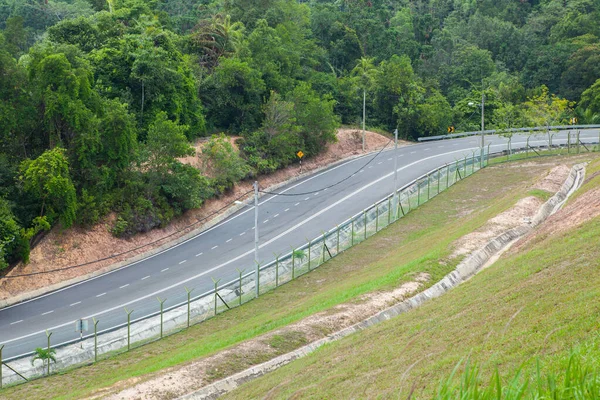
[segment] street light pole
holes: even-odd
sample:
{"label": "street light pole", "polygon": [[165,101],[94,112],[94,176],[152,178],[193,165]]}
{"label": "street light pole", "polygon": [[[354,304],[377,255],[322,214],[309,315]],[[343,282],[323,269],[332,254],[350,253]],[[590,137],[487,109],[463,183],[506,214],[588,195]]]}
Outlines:
{"label": "street light pole", "polygon": [[395,145],[394,154],[394,188],[393,197],[394,201],[392,202],[393,204],[393,209],[397,211],[397,201],[398,201],[397,197],[398,183],[397,162],[398,157],[397,153],[398,145],[398,129],[395,129],[394,134]]}
{"label": "street light pole", "polygon": [[485,128],[484,121],[485,98],[485,94],[483,90],[482,91],[481,111],[481,145],[482,149],[483,149],[485,145],[484,140],[484,132]]}
{"label": "street light pole", "polygon": [[258,250],[259,246],[258,215],[258,183],[256,180],[253,185],[254,189],[254,198],[255,214],[254,212],[255,232],[254,255],[256,267],[255,273],[255,277],[256,297],[260,296],[259,295],[259,265]]}
{"label": "street light pole", "polygon": [[363,110],[362,129],[362,147],[363,153],[365,150],[365,129],[366,109],[366,89],[363,89]]}

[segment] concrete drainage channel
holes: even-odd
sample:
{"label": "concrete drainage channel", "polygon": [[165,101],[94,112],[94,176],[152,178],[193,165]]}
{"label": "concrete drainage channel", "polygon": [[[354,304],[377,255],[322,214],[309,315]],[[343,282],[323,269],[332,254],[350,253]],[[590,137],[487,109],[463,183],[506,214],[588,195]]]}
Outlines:
{"label": "concrete drainage channel", "polygon": [[585,175],[585,164],[578,164],[572,168],[569,175],[558,192],[542,205],[529,224],[510,229],[493,239],[482,248],[473,252],[452,271],[441,280],[426,290],[363,321],[293,351],[209,385],[193,393],[180,397],[183,400],[214,399],[237,388],[242,384],[264,375],[311,353],[325,344],[333,342],[399,315],[421,305],[430,299],[439,297],[453,288],[468,280],[489,264],[490,259],[509,247],[516,241],[529,233],[562,207],[566,201],[583,183]]}

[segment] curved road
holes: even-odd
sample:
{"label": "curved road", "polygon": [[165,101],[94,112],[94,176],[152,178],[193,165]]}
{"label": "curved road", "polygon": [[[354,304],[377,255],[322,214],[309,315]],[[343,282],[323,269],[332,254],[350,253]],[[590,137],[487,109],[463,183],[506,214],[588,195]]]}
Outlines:
{"label": "curved road", "polygon": [[[214,227],[178,245],[146,259],[41,297],[0,310],[0,343],[5,345],[3,355],[5,359],[31,352],[35,347],[46,347],[45,329],[51,330],[54,345],[79,337],[74,331],[74,323],[76,319],[95,317],[100,320],[99,328],[103,330],[127,322],[123,306],[136,310],[131,316],[137,318],[158,311],[157,297],[166,298],[165,307],[185,301],[187,297],[184,286],[194,288],[194,294],[200,294],[213,289],[212,277],[226,282],[238,277],[237,268],[251,270],[254,264],[254,207],[247,206]],[[271,261],[274,253],[287,253],[291,247],[304,244],[307,238],[314,238],[391,193],[393,189],[393,146],[391,145],[364,168],[373,155],[369,155],[338,165],[277,190],[289,194],[297,194],[322,189],[349,176],[356,171],[361,171],[337,186],[308,195],[288,196],[266,195],[259,202],[260,263]],[[424,143],[398,148],[399,187],[439,166],[459,160],[479,149],[480,136]],[[486,135],[486,144],[491,143],[490,153],[506,150],[506,138]],[[598,130],[581,130],[581,140],[587,143],[598,142]],[[547,137],[543,135],[531,136],[530,146],[547,145]],[[526,137],[515,135],[512,140],[513,151],[526,145]],[[566,132],[554,136],[553,145],[566,143]]]}

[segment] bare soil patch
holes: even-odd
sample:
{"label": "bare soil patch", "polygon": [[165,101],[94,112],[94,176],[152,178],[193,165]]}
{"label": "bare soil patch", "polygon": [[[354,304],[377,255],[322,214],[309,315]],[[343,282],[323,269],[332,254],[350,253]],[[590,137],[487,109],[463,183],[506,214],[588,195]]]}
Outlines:
{"label": "bare soil patch", "polygon": [[[49,271],[81,264],[91,263],[80,267],[39,275],[0,280],[0,300],[6,300],[36,290],[46,290],[67,281],[80,279],[116,268],[119,263],[150,250],[164,245],[173,240],[201,227],[205,219],[245,193],[251,191],[252,182],[240,182],[228,193],[220,198],[207,201],[200,209],[191,210],[176,219],[163,229],[157,229],[125,239],[116,238],[109,232],[116,215],[110,215],[97,225],[89,229],[84,229],[76,227],[65,230],[55,229],[48,233],[31,252],[29,264],[19,264],[6,275],[10,276]],[[329,145],[327,149],[319,156],[303,161],[303,172],[307,172],[355,155],[362,154],[361,130],[352,129],[339,129],[337,142]],[[260,186],[267,187],[284,182],[299,175],[299,167],[294,165],[270,175],[259,177]],[[389,143],[389,139],[375,132],[366,132],[366,152],[373,151],[381,148]],[[189,157],[182,161],[198,166],[200,165],[197,157]],[[127,254],[110,258],[103,261],[93,262],[123,252]],[[196,149],[201,149],[202,141],[195,143]],[[408,141],[401,144],[408,145]]]}
{"label": "bare soil patch", "polygon": [[416,292],[431,277],[427,274],[423,273],[415,277],[414,281],[405,283],[395,290],[388,292],[378,292],[362,296],[357,302],[338,305],[330,310],[315,314],[293,324],[247,341],[204,359],[169,369],[147,377],[142,383],[138,379],[122,381],[93,395],[91,399],[103,398],[115,400],[128,399],[154,399],[158,400],[175,398],[199,389],[207,384],[283,354],[324,337],[328,334],[345,328],[365,319],[390,306],[403,300]]}
{"label": "bare soil patch", "polygon": [[[534,196],[528,196],[520,200],[511,208],[492,218],[482,227],[462,237],[453,244],[454,250],[450,258],[454,258],[466,255],[482,247],[488,242],[497,236],[508,230],[529,222],[543,203],[543,201]],[[559,190],[569,174],[570,169],[567,165],[561,164],[550,169],[545,176],[533,185],[530,189],[535,189],[544,190],[553,194]],[[527,167],[526,163],[520,167]]]}

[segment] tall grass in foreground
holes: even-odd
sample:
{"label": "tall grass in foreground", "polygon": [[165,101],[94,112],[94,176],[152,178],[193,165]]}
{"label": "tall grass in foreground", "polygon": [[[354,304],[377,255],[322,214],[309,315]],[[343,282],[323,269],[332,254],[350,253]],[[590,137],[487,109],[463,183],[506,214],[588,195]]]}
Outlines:
{"label": "tall grass in foreground", "polygon": [[545,373],[541,371],[540,362],[536,359],[536,368],[534,374],[524,374],[522,365],[504,385],[497,366],[488,384],[484,385],[481,378],[481,369],[476,363],[472,365],[467,358],[462,375],[456,377],[463,361],[458,363],[448,378],[441,381],[433,398],[437,400],[456,399],[467,400],[478,399],[485,400],[490,399],[507,400],[530,399],[542,400],[546,399],[559,400],[600,399],[600,366],[595,362],[591,365],[585,360],[579,352],[571,352],[561,374]]}

